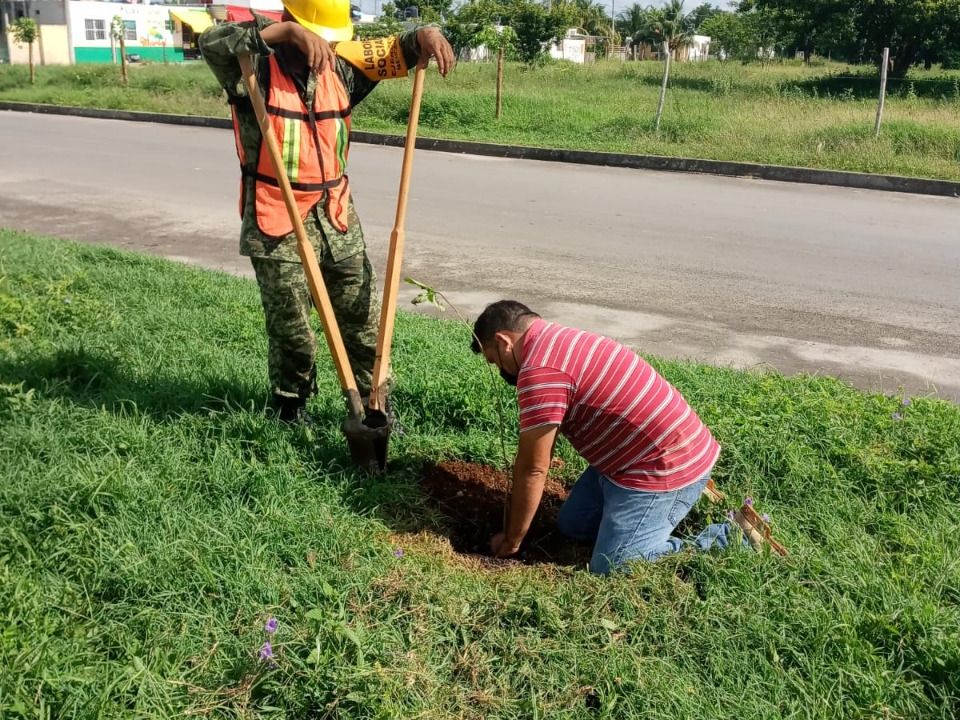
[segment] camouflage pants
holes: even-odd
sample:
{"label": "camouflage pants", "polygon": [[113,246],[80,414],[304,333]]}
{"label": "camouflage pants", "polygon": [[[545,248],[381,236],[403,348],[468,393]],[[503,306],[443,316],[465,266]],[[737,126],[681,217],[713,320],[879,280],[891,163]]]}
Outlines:
{"label": "camouflage pants", "polygon": [[[328,239],[331,230],[325,221],[321,226],[316,213],[311,212],[305,221],[305,227],[317,254],[324,282],[328,291],[361,396],[367,398],[371,388],[380,310],[374,271],[368,259],[361,229],[355,215],[351,213],[351,231]],[[261,295],[268,338],[268,363],[270,380],[274,393],[281,396],[307,398],[314,392],[316,340],[309,318],[313,305],[303,268],[300,263],[260,257],[251,257]]]}

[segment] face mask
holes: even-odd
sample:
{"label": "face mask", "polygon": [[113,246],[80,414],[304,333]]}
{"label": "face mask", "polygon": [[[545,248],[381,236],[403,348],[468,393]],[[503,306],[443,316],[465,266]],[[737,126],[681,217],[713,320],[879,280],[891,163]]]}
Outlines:
{"label": "face mask", "polygon": [[498,346],[497,350],[498,354],[498,359],[500,359],[501,368],[499,372],[502,379],[509,385],[516,388],[518,381],[518,374],[512,374],[508,372],[502,368],[502,357],[500,357],[500,351]]}

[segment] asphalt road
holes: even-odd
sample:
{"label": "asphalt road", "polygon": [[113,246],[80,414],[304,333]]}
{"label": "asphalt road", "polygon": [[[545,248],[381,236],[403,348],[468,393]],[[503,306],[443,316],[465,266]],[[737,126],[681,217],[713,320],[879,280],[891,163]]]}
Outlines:
{"label": "asphalt road", "polygon": [[[837,375],[863,388],[894,392],[901,386],[914,395],[936,392],[957,402],[960,396],[960,200],[758,181],[418,152],[410,203],[405,273],[445,291],[465,312],[476,313],[486,302],[503,297],[520,298],[549,318],[606,333],[652,354],[730,365]],[[249,276],[249,263],[237,255],[237,164],[231,133],[221,130],[0,112],[0,226],[119,246]],[[374,263],[382,274],[398,183],[401,150],[357,144],[351,151],[351,178]]]}

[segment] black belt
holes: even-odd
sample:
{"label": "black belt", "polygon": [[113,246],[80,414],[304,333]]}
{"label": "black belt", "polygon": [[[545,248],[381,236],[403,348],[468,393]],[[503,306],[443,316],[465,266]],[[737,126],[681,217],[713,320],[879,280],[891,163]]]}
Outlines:
{"label": "black belt", "polygon": [[[325,191],[341,184],[343,177],[321,183],[305,183],[290,181],[291,188],[299,191],[310,192]],[[278,188],[280,183],[277,179],[250,169],[243,167],[241,169],[243,177],[254,177],[258,182],[262,182]]]}

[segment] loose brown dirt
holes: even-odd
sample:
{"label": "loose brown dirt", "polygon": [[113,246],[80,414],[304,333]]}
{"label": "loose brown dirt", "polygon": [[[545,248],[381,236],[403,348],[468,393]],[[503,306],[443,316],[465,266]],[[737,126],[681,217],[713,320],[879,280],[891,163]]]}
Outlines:
{"label": "loose brown dirt", "polygon": [[[504,511],[511,481],[505,473],[489,466],[459,461],[449,461],[425,467],[421,480],[421,485],[428,499],[449,521],[449,538],[454,551],[465,554],[490,556],[490,538],[503,529]],[[555,480],[548,478],[538,513],[516,559],[527,564],[540,564],[545,563],[571,565],[589,561],[589,549],[578,546],[558,532],[556,522],[558,511],[568,494],[568,489]]]}

